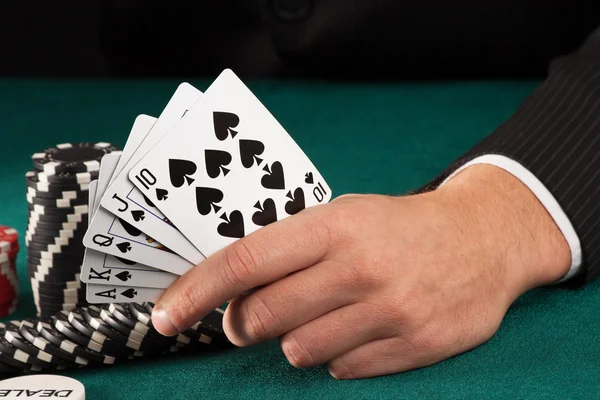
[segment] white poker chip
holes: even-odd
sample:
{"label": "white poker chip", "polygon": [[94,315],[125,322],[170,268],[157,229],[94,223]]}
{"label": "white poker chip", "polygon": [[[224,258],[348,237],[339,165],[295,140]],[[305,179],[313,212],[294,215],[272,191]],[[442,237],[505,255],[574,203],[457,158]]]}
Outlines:
{"label": "white poker chip", "polygon": [[71,400],[86,400],[85,389],[82,383],[74,379],[68,377],[57,375],[47,375],[42,374],[38,375],[29,375],[0,381],[0,398],[5,399],[36,399],[59,398],[65,398]]}

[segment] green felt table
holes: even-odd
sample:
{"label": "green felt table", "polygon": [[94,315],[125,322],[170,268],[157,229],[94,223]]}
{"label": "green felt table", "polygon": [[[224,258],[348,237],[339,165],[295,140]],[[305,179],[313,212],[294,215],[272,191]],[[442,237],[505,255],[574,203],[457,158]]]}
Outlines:
{"label": "green felt table", "polygon": [[[599,396],[600,347],[598,333],[600,326],[600,294],[598,282],[580,290],[550,288],[538,289],[523,296],[513,305],[496,335],[487,343],[474,350],[427,368],[396,375],[356,381],[335,381],[323,367],[299,371],[288,364],[275,341],[249,348],[206,354],[181,354],[154,361],[139,361],[103,369],[68,371],[64,373],[83,382],[91,399],[119,399],[274,398],[285,399],[330,398],[394,398],[398,399],[471,398],[590,398]],[[353,192],[403,194],[424,184],[454,159],[506,119],[538,83],[534,82],[472,82],[421,84],[353,84],[313,82],[250,81],[249,85],[319,168],[336,195]],[[81,141],[109,141],[123,147],[133,119],[143,112],[157,117],[178,82],[171,81],[25,81],[3,80],[0,84],[0,223],[16,227],[23,235],[27,221],[24,173],[31,168],[30,154],[57,143]],[[26,249],[21,237],[22,248],[18,260],[22,301],[14,318],[33,317],[34,309],[25,261]],[[204,90],[207,81],[192,82]]]}

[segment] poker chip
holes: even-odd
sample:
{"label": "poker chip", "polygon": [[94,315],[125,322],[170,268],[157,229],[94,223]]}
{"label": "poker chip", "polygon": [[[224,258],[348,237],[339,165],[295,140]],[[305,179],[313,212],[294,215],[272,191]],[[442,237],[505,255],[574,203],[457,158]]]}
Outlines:
{"label": "poker chip", "polygon": [[110,143],[102,142],[93,143],[89,142],[83,142],[81,143],[64,143],[46,149],[41,152],[32,155],[33,164],[35,169],[43,172],[49,175],[53,175],[59,173],[69,173],[92,172],[99,171],[100,163],[103,156],[109,153],[120,153],[119,149]]}
{"label": "poker chip", "polygon": [[66,173],[48,174],[44,172],[38,172],[36,176],[39,182],[43,183],[63,185],[68,185],[72,186],[75,185],[88,184],[93,180],[98,179],[98,171],[94,172]]}
{"label": "poker chip", "polygon": [[[134,316],[127,305],[113,303],[103,308],[109,311],[115,319],[128,328],[137,332],[143,336],[158,341],[158,342],[171,343],[175,341],[188,344],[190,340],[188,337],[182,335],[178,335],[174,337],[166,337],[157,332],[153,327],[149,318],[144,322],[138,320],[136,316]],[[131,303],[131,305],[139,305],[136,303]]]}
{"label": "poker chip", "polygon": [[97,307],[91,305],[85,308],[82,308],[80,316],[95,330],[105,335],[107,341],[112,341],[121,345],[123,345],[133,350],[148,350],[148,348],[144,348],[142,344],[138,341],[121,333],[102,320],[100,314],[102,310]]}
{"label": "poker chip", "polygon": [[51,368],[51,365],[43,362],[12,346],[2,335],[0,338],[0,360],[10,365],[26,370],[30,370],[40,372],[45,368]]}
{"label": "poker chip", "polygon": [[66,199],[60,198],[54,198],[34,197],[28,193],[26,197],[27,201],[31,205],[40,205],[45,207],[66,208],[72,208],[79,205],[87,204],[87,198]]}
{"label": "poker chip", "polygon": [[140,344],[140,349],[146,351],[148,350],[153,351],[159,351],[167,349],[174,343],[164,340],[157,340],[147,335],[144,335],[122,323],[116,318],[112,314],[109,310],[109,305],[106,305],[100,309],[100,318],[108,325],[112,328],[128,338],[137,342]]}
{"label": "poker chip", "polygon": [[5,226],[0,226],[0,318],[8,316],[15,312],[18,306],[19,284],[16,266],[16,259],[19,251],[18,232],[13,228]]}
{"label": "poker chip", "polygon": [[72,318],[73,324],[69,322],[69,313],[62,312],[56,314],[52,319],[56,329],[75,342],[103,354],[108,354],[115,357],[123,357],[123,355],[130,356],[133,350],[122,344],[118,343],[107,337],[104,333],[97,330],[93,327],[78,313],[77,318]]}
{"label": "poker chip", "polygon": [[62,217],[68,218],[69,215],[88,214],[89,209],[87,204],[77,205],[71,207],[59,208],[51,206],[46,206],[38,204],[28,204],[29,211],[42,216],[47,215],[47,216]]}
{"label": "poker chip", "polygon": [[27,196],[30,196],[35,199],[50,199],[55,200],[59,199],[66,200],[73,200],[80,199],[89,198],[89,191],[87,190],[84,191],[75,189],[73,190],[58,190],[58,187],[56,191],[52,192],[36,190],[36,189],[29,186],[27,188]]}
{"label": "poker chip", "polygon": [[35,171],[29,171],[26,175],[26,183],[28,190],[32,189],[39,193],[46,192],[44,193],[52,194],[56,197],[61,198],[63,192],[74,191],[85,193],[85,192],[89,193],[89,183],[70,183],[66,182],[62,183],[53,183],[40,181],[38,178],[38,173]]}
{"label": "poker chip", "polygon": [[[87,365],[91,359],[85,358],[74,354],[73,349],[77,345],[69,341],[69,340],[56,331],[56,333],[62,337],[56,338],[58,345],[56,345],[47,340],[42,334],[35,329],[36,320],[29,320],[21,321],[19,329],[21,336],[27,340],[37,348],[53,356],[57,357],[70,364]],[[101,360],[102,355],[99,355]],[[79,352],[83,354],[85,352]]]}
{"label": "poker chip", "polygon": [[[51,322],[49,325],[54,327],[59,332],[75,343],[101,354],[107,354],[113,357],[117,357],[121,354],[122,356],[122,349],[116,351],[104,346],[100,343],[81,333],[70,324],[67,318],[60,313],[58,313],[51,318]],[[44,327],[44,323],[49,324],[45,322],[40,321],[37,326],[38,332],[43,333],[42,327],[47,329],[50,327]]]}
{"label": "poker chip", "polygon": [[2,380],[0,383],[0,392],[3,398],[14,399],[28,398],[32,399],[47,398],[63,398],[67,397],[71,400],[85,400],[86,394],[84,386],[79,382],[74,379],[68,377],[56,375],[38,375],[24,376]]}
{"label": "poker chip", "polygon": [[32,364],[36,364],[42,368],[51,369],[55,367],[63,369],[70,365],[62,359],[46,352],[36,347],[21,335],[18,327],[8,325],[4,333],[4,338],[10,345],[28,355],[33,360],[38,360],[39,363],[32,361]]}
{"label": "poker chip", "polygon": [[40,214],[35,211],[29,210],[29,225],[41,223],[48,225],[54,225],[54,224],[70,222],[81,223],[88,224],[88,214],[78,214],[48,215]]}

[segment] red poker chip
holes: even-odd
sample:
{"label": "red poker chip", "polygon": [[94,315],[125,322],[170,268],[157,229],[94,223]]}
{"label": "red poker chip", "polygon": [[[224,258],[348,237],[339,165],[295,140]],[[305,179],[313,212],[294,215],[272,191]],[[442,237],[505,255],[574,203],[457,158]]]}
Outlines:
{"label": "red poker chip", "polygon": [[14,313],[16,310],[18,306],[18,299],[14,299],[16,300],[11,303],[4,304],[0,304],[0,318],[3,318],[8,316]]}
{"label": "red poker chip", "polygon": [[16,229],[6,226],[0,225],[0,241],[6,241],[12,244],[17,244],[18,246],[18,233]]}

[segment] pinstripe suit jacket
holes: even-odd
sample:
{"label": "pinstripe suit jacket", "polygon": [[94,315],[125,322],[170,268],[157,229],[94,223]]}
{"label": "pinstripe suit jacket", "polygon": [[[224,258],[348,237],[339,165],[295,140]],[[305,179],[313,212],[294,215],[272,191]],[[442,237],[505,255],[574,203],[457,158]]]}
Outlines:
{"label": "pinstripe suit jacket", "polygon": [[580,274],[571,281],[577,284],[585,283],[600,273],[600,27],[576,50],[570,54],[555,59],[550,66],[548,76],[544,83],[527,98],[512,117],[453,163],[423,190],[434,189],[452,172],[470,160],[485,154],[499,154],[517,161],[535,175],[554,196],[571,222],[579,238],[583,255],[583,262]]}

